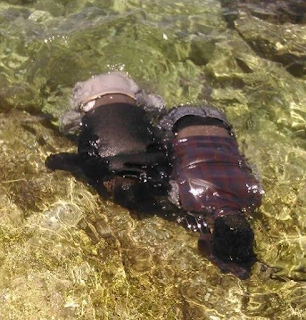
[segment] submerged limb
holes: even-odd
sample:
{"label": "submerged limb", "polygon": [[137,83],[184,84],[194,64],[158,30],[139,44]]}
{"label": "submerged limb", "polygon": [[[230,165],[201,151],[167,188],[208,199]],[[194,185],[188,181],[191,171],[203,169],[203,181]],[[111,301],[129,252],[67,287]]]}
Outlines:
{"label": "submerged limb", "polygon": [[247,279],[250,275],[252,265],[258,260],[253,250],[254,238],[253,232],[245,217],[239,214],[233,214],[218,217],[215,220],[212,232],[205,234],[201,233],[198,244],[201,252],[224,272],[230,272],[242,279]]}
{"label": "submerged limb", "polygon": [[254,264],[240,264],[233,262],[227,262],[220,259],[214,254],[212,239],[212,235],[208,233],[206,234],[201,234],[198,241],[198,247],[200,252],[223,272],[226,273],[231,273],[233,274],[242,280],[248,279],[250,277],[251,273],[251,266]]}
{"label": "submerged limb", "polygon": [[80,166],[80,159],[78,154],[72,153],[59,153],[57,154],[53,154],[47,157],[46,161],[45,162],[46,167],[54,171],[57,170],[72,171]]}
{"label": "submerged limb", "polygon": [[107,158],[109,162],[110,170],[114,170],[114,171],[118,172],[126,170],[131,170],[135,169],[137,172],[144,169],[149,167],[153,167],[166,161],[163,153],[161,152],[147,153],[149,152],[140,152],[133,154],[121,154],[111,157]]}
{"label": "submerged limb", "polygon": [[154,211],[159,208],[159,204],[152,195],[148,187],[144,184],[135,179],[116,176],[113,181],[112,186],[111,195],[114,202],[130,210],[135,210],[139,211],[148,212]]}

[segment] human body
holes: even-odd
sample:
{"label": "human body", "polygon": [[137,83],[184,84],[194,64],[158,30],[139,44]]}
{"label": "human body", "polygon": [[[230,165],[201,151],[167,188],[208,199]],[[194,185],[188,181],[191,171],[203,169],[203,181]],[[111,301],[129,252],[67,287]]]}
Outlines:
{"label": "human body", "polygon": [[224,115],[215,109],[196,107],[177,107],[166,113],[161,98],[145,94],[132,79],[120,73],[109,73],[76,85],[73,96],[73,109],[66,112],[61,120],[63,131],[79,130],[77,155],[64,153],[52,155],[46,161],[47,166],[54,170],[58,169],[69,170],[76,167],[81,169],[100,193],[108,194],[116,202],[130,209],[168,213],[175,213],[200,233],[200,243],[204,249],[206,255],[225,271],[230,271],[245,279],[248,275],[249,269],[256,259],[253,250],[254,235],[245,217],[244,211],[251,211],[260,205],[262,191],[244,158],[239,152],[235,138]]}
{"label": "human body", "polygon": [[209,258],[225,271],[232,271],[242,278],[247,277],[250,267],[255,261],[256,257],[253,251],[254,234],[246,218],[246,213],[253,211],[260,206],[263,191],[258,181],[252,172],[243,155],[239,152],[237,143],[230,125],[224,115],[218,110],[207,107],[188,107],[173,108],[161,121],[161,126],[169,140],[172,147],[172,172],[169,179],[172,187],[170,194],[170,200],[174,203],[183,211],[187,213],[184,219],[191,228],[201,230],[199,244]]}

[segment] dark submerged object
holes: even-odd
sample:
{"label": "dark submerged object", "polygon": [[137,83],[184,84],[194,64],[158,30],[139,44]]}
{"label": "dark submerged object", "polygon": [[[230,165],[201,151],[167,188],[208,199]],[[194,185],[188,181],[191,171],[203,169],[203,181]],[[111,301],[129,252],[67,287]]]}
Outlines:
{"label": "dark submerged object", "polygon": [[[78,138],[78,153],[61,153],[49,156],[46,161],[46,166],[53,170],[64,170],[72,172],[76,172],[79,168],[101,195],[110,194],[115,202],[130,209],[147,210],[158,208],[158,204],[149,190],[151,184],[147,183],[149,172],[153,172],[155,167],[166,161],[164,155],[158,145],[154,129],[147,116],[145,110],[135,105],[124,103],[114,103],[116,104],[102,105],[97,107],[87,113],[82,117],[79,137]],[[158,178],[156,174],[155,180]]]}
{"label": "dark submerged object", "polygon": [[[165,217],[176,213],[195,230],[200,231],[199,249],[224,272],[231,272],[243,279],[249,277],[251,267],[257,259],[253,250],[254,234],[242,210],[249,206],[253,209],[260,204],[260,187],[240,153],[230,125],[224,115],[216,109],[204,107],[176,107],[166,114],[154,104],[163,100],[152,96],[147,96],[141,92],[135,83],[125,75],[113,73],[98,76],[87,81],[76,85],[73,98],[75,102],[73,109],[66,112],[62,118],[62,125],[69,131],[79,129],[78,153],[61,153],[49,156],[46,161],[46,166],[53,170],[65,170],[77,175],[80,170],[101,195],[108,195],[117,203],[129,209],[148,212],[161,212]],[[153,103],[149,109],[136,103],[144,100]],[[151,121],[158,116],[162,117],[158,125]],[[110,88],[117,93],[109,92]]]}
{"label": "dark submerged object", "polygon": [[243,216],[235,214],[231,215],[219,217],[215,220],[214,225],[214,230],[212,239],[213,241],[213,252],[224,261],[231,262],[242,263],[240,264],[248,263],[255,259],[255,255],[253,250],[254,236],[253,232],[249,224]]}
{"label": "dark submerged object", "polygon": [[160,170],[155,170],[157,166],[162,167],[165,157],[158,144],[157,128],[153,127],[151,120],[164,110],[165,103],[160,96],[147,93],[138,86],[136,82],[125,73],[119,72],[110,72],[97,75],[83,82],[76,83],[71,96],[71,107],[60,117],[60,129],[67,134],[73,134],[79,131],[78,140],[78,153],[62,153],[49,156],[46,161],[47,167],[53,170],[68,170],[79,177],[80,170],[101,195],[111,195],[114,201],[131,209],[135,208],[149,210],[159,206],[149,189],[151,188],[156,194],[164,188],[152,188],[153,180],[155,185],[158,180],[163,180],[164,173]]}
{"label": "dark submerged object", "polygon": [[256,256],[253,250],[254,242],[254,234],[247,220],[244,212],[252,211],[261,204],[262,189],[240,152],[230,125],[222,113],[212,108],[179,107],[173,110],[161,120],[161,125],[166,131],[172,142],[173,169],[170,178],[171,184],[175,186],[176,191],[172,195],[172,200],[184,211],[190,214],[185,220],[191,229],[200,230],[199,249],[224,272],[231,272],[243,279],[249,278],[252,265],[256,262]]}
{"label": "dark submerged object", "polygon": [[[245,216],[239,208],[247,203],[248,197],[244,194],[244,201],[235,196],[243,191],[236,187],[232,190],[233,195],[228,196],[232,189],[218,190],[218,196],[215,196],[215,191],[211,192],[210,204],[214,204],[216,208],[210,208],[203,199],[207,194],[202,190],[197,188],[208,182],[218,183],[218,179],[214,181],[209,179],[215,179],[212,173],[207,176],[208,167],[203,171],[196,172],[196,183],[193,182],[192,170],[209,156],[201,151],[200,156],[195,152],[196,145],[192,142],[192,152],[188,154],[188,148],[180,155],[176,153],[175,145],[178,138],[171,135],[173,130],[178,133],[187,128],[194,128],[195,132],[211,135],[225,135],[221,139],[235,139],[231,134],[231,128],[224,116],[213,109],[207,109],[206,114],[201,108],[180,108],[173,110],[163,118],[161,127],[168,126],[164,133],[167,149],[161,142],[161,133],[149,120],[145,110],[135,105],[127,103],[113,103],[99,106],[88,112],[82,117],[81,131],[78,138],[78,154],[61,153],[49,156],[46,161],[47,167],[53,170],[59,169],[73,172],[76,168],[80,168],[93,186],[103,195],[111,195],[115,202],[129,209],[148,212],[152,211],[159,211],[163,213],[177,211],[181,216],[185,216],[188,223],[196,225],[196,229],[200,231],[199,248],[204,254],[224,272],[231,272],[243,280],[249,277],[251,268],[257,259],[253,250],[254,240],[254,234]],[[237,172],[241,170],[246,174],[242,179],[249,179],[249,169],[246,165],[238,167],[239,153],[236,143],[221,156],[232,156]],[[168,201],[169,193],[173,198],[172,182],[177,180],[176,174],[184,176],[184,181],[180,184],[182,193],[177,192],[176,197],[180,203],[175,206]],[[212,150],[223,150],[213,138]],[[212,157],[211,164],[219,167],[218,158]],[[229,209],[217,208],[219,204],[229,204]],[[222,172],[226,175],[226,167],[216,172]],[[168,148],[171,156],[167,156]],[[224,199],[221,195],[225,190]],[[183,142],[189,142],[187,137]],[[185,155],[188,160],[184,163]],[[198,131],[200,127],[205,130]],[[183,166],[178,165],[182,161]]]}
{"label": "dark submerged object", "polygon": [[152,126],[146,117],[145,111],[137,106],[129,104],[114,104],[112,105],[104,105],[94,109],[87,113],[82,119],[82,130],[78,139],[78,152],[82,165],[82,169],[86,175],[95,179],[105,179],[106,171],[113,171],[117,173],[121,172],[130,175],[138,168],[142,165],[146,165],[155,160],[155,154],[148,155],[147,150],[155,142],[153,134],[153,130]]}
{"label": "dark submerged object", "polygon": [[213,233],[210,237],[205,239],[205,236],[200,236],[198,245],[200,250],[208,256],[212,262],[218,266],[223,272],[231,272],[241,279],[245,279],[249,278],[252,266],[257,260],[256,254],[255,254],[253,249],[254,243],[254,234],[246,218],[238,214],[234,214],[226,216],[219,217],[215,220]]}

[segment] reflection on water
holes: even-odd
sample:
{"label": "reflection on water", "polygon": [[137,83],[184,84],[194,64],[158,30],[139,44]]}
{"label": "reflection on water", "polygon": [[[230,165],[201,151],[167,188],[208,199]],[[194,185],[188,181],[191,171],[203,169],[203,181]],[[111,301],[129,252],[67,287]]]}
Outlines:
{"label": "reflection on water", "polygon": [[[306,196],[305,175],[305,121],[306,90],[305,77],[305,14],[303,1],[223,1],[212,0],[174,1],[170,0],[142,1],[35,0],[31,1],[9,0],[0,3],[0,145],[0,203],[0,280],[1,316],[6,319],[184,319],[300,319],[305,318],[305,233]],[[75,144],[57,131],[57,119],[69,102],[69,96],[74,83],[108,70],[122,70],[130,73],[140,85],[165,97],[169,107],[175,104],[207,101],[223,109],[233,125],[241,148],[260,173],[266,194],[260,209],[251,219],[256,238],[256,252],[262,262],[255,264],[252,277],[242,282],[233,276],[223,274],[197,252],[197,233],[189,232],[173,222],[157,217],[137,216],[98,197],[92,189],[63,172],[49,173],[44,166],[45,157],[51,153],[74,150]]]}

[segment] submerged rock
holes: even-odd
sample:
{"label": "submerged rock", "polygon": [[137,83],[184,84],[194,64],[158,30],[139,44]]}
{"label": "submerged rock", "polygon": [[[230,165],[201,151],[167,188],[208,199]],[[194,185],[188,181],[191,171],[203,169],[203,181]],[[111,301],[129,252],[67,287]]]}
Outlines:
{"label": "submerged rock", "polygon": [[289,23],[298,24],[302,24],[306,23],[306,4],[304,0],[287,1],[271,0],[221,0],[222,7],[226,8],[225,16],[229,22],[233,21],[239,14],[244,13],[250,14],[253,16],[272,23],[279,24]]}
{"label": "submerged rock", "polygon": [[305,79],[306,75],[306,58],[305,51],[306,41],[304,35],[306,31],[306,2],[302,0],[298,1],[278,1],[274,0],[266,1],[231,1],[223,0],[221,2],[224,9],[224,16],[231,27],[237,30],[239,34],[252,48],[261,57],[280,63],[285,66],[286,70],[294,76]]}
{"label": "submerged rock", "polygon": [[[287,279],[305,280],[305,169],[306,87],[304,79],[304,23],[288,11],[281,20],[250,12],[263,12],[261,4],[278,3],[270,1],[231,1],[233,6],[228,10],[215,0],[174,2],[170,0],[147,2],[139,0],[127,1],[89,1],[85,0],[27,1],[12,0],[0,3],[0,205],[0,315],[6,319],[165,319],[270,318],[276,315],[279,319],[305,318],[304,288],[301,282]],[[76,178],[64,172],[49,172],[44,165],[47,154],[75,150],[74,142],[65,138],[59,132],[55,122],[68,105],[71,91],[75,83],[109,70],[127,71],[142,86],[165,97],[168,105],[208,101],[223,109],[233,125],[242,151],[256,164],[263,180],[266,196],[260,211],[252,220],[257,244],[256,252],[261,260],[279,270],[276,276],[275,271],[256,263],[251,279],[243,283],[232,276],[223,274],[200,255],[196,247],[198,235],[190,233],[174,223],[152,216],[135,215],[98,196],[81,177]],[[223,13],[234,14],[232,29],[226,26]],[[254,9],[244,9],[243,3],[252,5]],[[288,6],[294,2],[282,1]]]}

